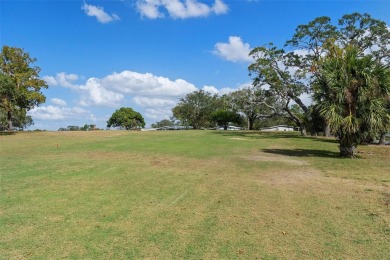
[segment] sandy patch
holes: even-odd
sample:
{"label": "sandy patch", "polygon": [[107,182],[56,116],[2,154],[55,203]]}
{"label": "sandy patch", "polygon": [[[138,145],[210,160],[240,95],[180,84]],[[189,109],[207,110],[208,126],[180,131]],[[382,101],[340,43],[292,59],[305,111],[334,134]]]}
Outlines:
{"label": "sandy patch", "polygon": [[107,138],[118,137],[116,136],[120,136],[123,134],[116,134],[112,135],[106,136]]}
{"label": "sandy patch", "polygon": [[262,176],[262,178],[258,181],[273,186],[279,186],[286,187],[284,186],[296,187],[297,185],[301,187],[321,187],[320,183],[323,183],[323,181],[329,181],[324,179],[320,172],[313,170],[314,169],[304,170],[293,169],[290,171],[286,171],[270,172]]}
{"label": "sandy patch", "polygon": [[229,139],[233,140],[243,140],[247,141],[248,139],[236,137],[232,138]]}
{"label": "sandy patch", "polygon": [[254,155],[242,157],[244,158],[242,159],[254,161],[273,162],[277,162],[286,163],[290,164],[303,166],[304,165],[309,165],[307,162],[302,160],[296,159],[294,157],[290,157],[278,155],[258,154],[260,155]]}

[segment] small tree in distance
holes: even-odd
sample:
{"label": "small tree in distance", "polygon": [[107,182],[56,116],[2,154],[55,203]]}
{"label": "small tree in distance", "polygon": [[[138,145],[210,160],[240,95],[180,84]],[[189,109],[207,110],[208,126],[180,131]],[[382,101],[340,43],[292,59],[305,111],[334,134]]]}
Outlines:
{"label": "small tree in distance", "polygon": [[242,121],[242,117],[237,113],[233,111],[228,110],[218,109],[210,115],[211,119],[224,127],[224,130],[227,130],[229,123],[241,123]]}
{"label": "small tree in distance", "polygon": [[137,129],[141,128],[145,126],[145,122],[143,117],[140,113],[135,111],[131,108],[127,108],[123,107],[114,112],[110,118],[107,122],[107,127],[118,127],[126,129],[126,130]]}
{"label": "small tree in distance", "polygon": [[164,120],[158,121],[150,126],[153,128],[156,128],[168,126],[172,126],[175,124],[170,120],[166,119],[162,119]]}

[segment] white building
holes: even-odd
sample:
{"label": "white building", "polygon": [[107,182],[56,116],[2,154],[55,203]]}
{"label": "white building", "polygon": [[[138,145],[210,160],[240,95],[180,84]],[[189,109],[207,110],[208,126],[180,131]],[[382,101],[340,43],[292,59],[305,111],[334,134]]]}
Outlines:
{"label": "white building", "polygon": [[294,128],[290,126],[284,125],[279,125],[275,126],[262,128],[259,130],[264,131],[294,131]]}

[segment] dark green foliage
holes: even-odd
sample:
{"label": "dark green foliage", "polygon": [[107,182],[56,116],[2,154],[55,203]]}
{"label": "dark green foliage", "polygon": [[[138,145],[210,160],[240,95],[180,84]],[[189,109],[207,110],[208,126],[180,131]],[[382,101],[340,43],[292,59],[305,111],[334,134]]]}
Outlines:
{"label": "dark green foliage", "polygon": [[264,92],[261,88],[257,88],[252,86],[233,92],[228,95],[230,103],[233,109],[235,109],[241,113],[244,114],[247,121],[247,129],[252,130],[255,122],[261,114],[265,114],[265,107],[258,103],[264,101]]}
{"label": "dark green foliage", "polygon": [[181,98],[179,103],[172,109],[173,115],[182,122],[183,125],[191,125],[195,129],[199,129],[210,125],[210,116],[213,111],[218,107],[219,103],[218,96],[202,90],[200,90],[187,94],[185,98]]}
{"label": "dark green foliage", "polygon": [[306,114],[305,119],[305,124],[307,128],[307,129],[312,135],[316,135],[321,132],[325,135],[327,125],[326,122],[325,118],[320,113],[318,105],[313,105],[309,107],[309,112]]}
{"label": "dark green foliage", "polygon": [[157,122],[151,125],[151,127],[156,128],[167,126],[173,126],[174,124],[171,120],[165,119],[162,120]]}
{"label": "dark green foliage", "polygon": [[127,108],[123,107],[114,112],[110,118],[107,122],[107,127],[118,127],[126,129],[126,130],[137,129],[141,128],[145,126],[145,122],[144,119],[140,113],[135,111],[131,108]]}
{"label": "dark green foliage", "polygon": [[[337,24],[333,24],[330,18],[325,16],[317,18],[307,24],[298,26],[295,33],[291,39],[287,41],[285,46],[292,47],[288,52],[271,44],[255,48],[249,54],[255,58],[255,62],[249,66],[250,73],[254,78],[254,86],[268,85],[271,93],[283,104],[283,111],[302,129],[307,126],[311,132],[316,133],[322,128],[329,129],[329,124],[333,124],[333,129],[340,140],[349,140],[346,145],[341,145],[340,150],[344,146],[355,146],[359,142],[372,140],[380,136],[382,140],[389,127],[389,117],[380,117],[381,113],[389,115],[389,111],[386,107],[388,100],[388,94],[383,94],[378,88],[385,80],[384,72],[379,74],[379,70],[384,71],[389,70],[390,52],[389,48],[390,36],[390,31],[385,22],[373,18],[367,14],[352,13],[343,16]],[[332,115],[344,113],[340,111],[350,111],[350,121],[344,130],[335,126]],[[313,106],[310,110],[301,102],[300,95],[306,92],[312,94]],[[290,100],[299,105],[304,112],[304,117],[297,115],[289,105]],[[338,101],[338,112],[328,106],[330,110],[325,109],[324,99],[334,104]],[[336,89],[334,85],[336,81],[348,84]],[[369,95],[364,104],[359,101],[363,95]],[[360,86],[356,90],[349,89],[352,83]],[[336,60],[334,54],[337,47],[340,51]],[[350,48],[354,48],[355,58],[351,59],[352,55]],[[377,116],[370,116],[370,111],[377,111]],[[356,132],[353,136],[347,133]],[[341,96],[344,100],[336,98]]]}
{"label": "dark green foliage", "polygon": [[242,116],[236,112],[235,111],[220,109],[218,109],[210,115],[211,120],[215,121],[218,125],[222,125],[224,128],[226,131],[229,124],[229,123],[240,124],[243,120]]}
{"label": "dark green foliage", "polygon": [[97,129],[95,124],[85,124],[85,125],[81,127],[77,126],[72,126],[72,125],[65,127],[67,128],[62,127],[57,130],[60,131],[85,131],[102,130],[98,128]]}
{"label": "dark green foliage", "polygon": [[[20,110],[17,110],[12,113],[12,123],[13,129],[23,130],[29,126],[33,125],[34,124],[33,120],[31,116],[27,115],[27,111],[24,109]],[[1,131],[8,130],[9,123],[7,119],[7,114],[6,110],[2,109],[0,109],[0,129]]]}
{"label": "dark green foliage", "polygon": [[[37,106],[45,101],[45,96],[40,92],[42,88],[47,88],[46,82],[40,79],[39,76],[40,68],[31,66],[37,60],[30,57],[28,53],[25,52],[21,49],[7,46],[3,46],[0,55],[0,106],[7,117],[7,130],[13,130],[13,122],[15,122],[20,126],[31,124],[31,118],[25,115],[27,111]],[[25,122],[16,122],[24,119],[27,121]]]}
{"label": "dark green foliage", "polygon": [[321,69],[326,82],[319,82],[318,87],[324,94],[321,101],[318,105],[320,112],[330,124],[338,139],[340,144],[340,155],[348,157],[353,157],[355,148],[361,141],[379,133],[388,125],[390,118],[385,101],[390,96],[390,68],[377,61],[370,55],[364,56],[357,47],[353,45],[343,48],[333,45],[328,54],[321,62]]}

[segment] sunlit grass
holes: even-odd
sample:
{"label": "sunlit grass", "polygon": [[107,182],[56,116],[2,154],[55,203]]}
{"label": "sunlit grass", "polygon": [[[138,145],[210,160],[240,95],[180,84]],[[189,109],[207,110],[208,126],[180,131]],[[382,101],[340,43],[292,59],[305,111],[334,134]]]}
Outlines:
{"label": "sunlit grass", "polygon": [[220,131],[179,131],[145,132],[103,131],[98,132],[64,132],[20,133],[10,136],[0,136],[0,157],[1,185],[0,258],[9,259],[32,258],[76,258],[80,259],[135,258],[186,258],[202,259],[206,258],[229,259],[233,258],[262,259],[314,259],[325,258],[348,259],[389,259],[390,221],[389,217],[390,147],[368,146],[359,147],[359,159],[339,159],[337,143],[333,139],[315,138],[302,138],[296,134]]}

